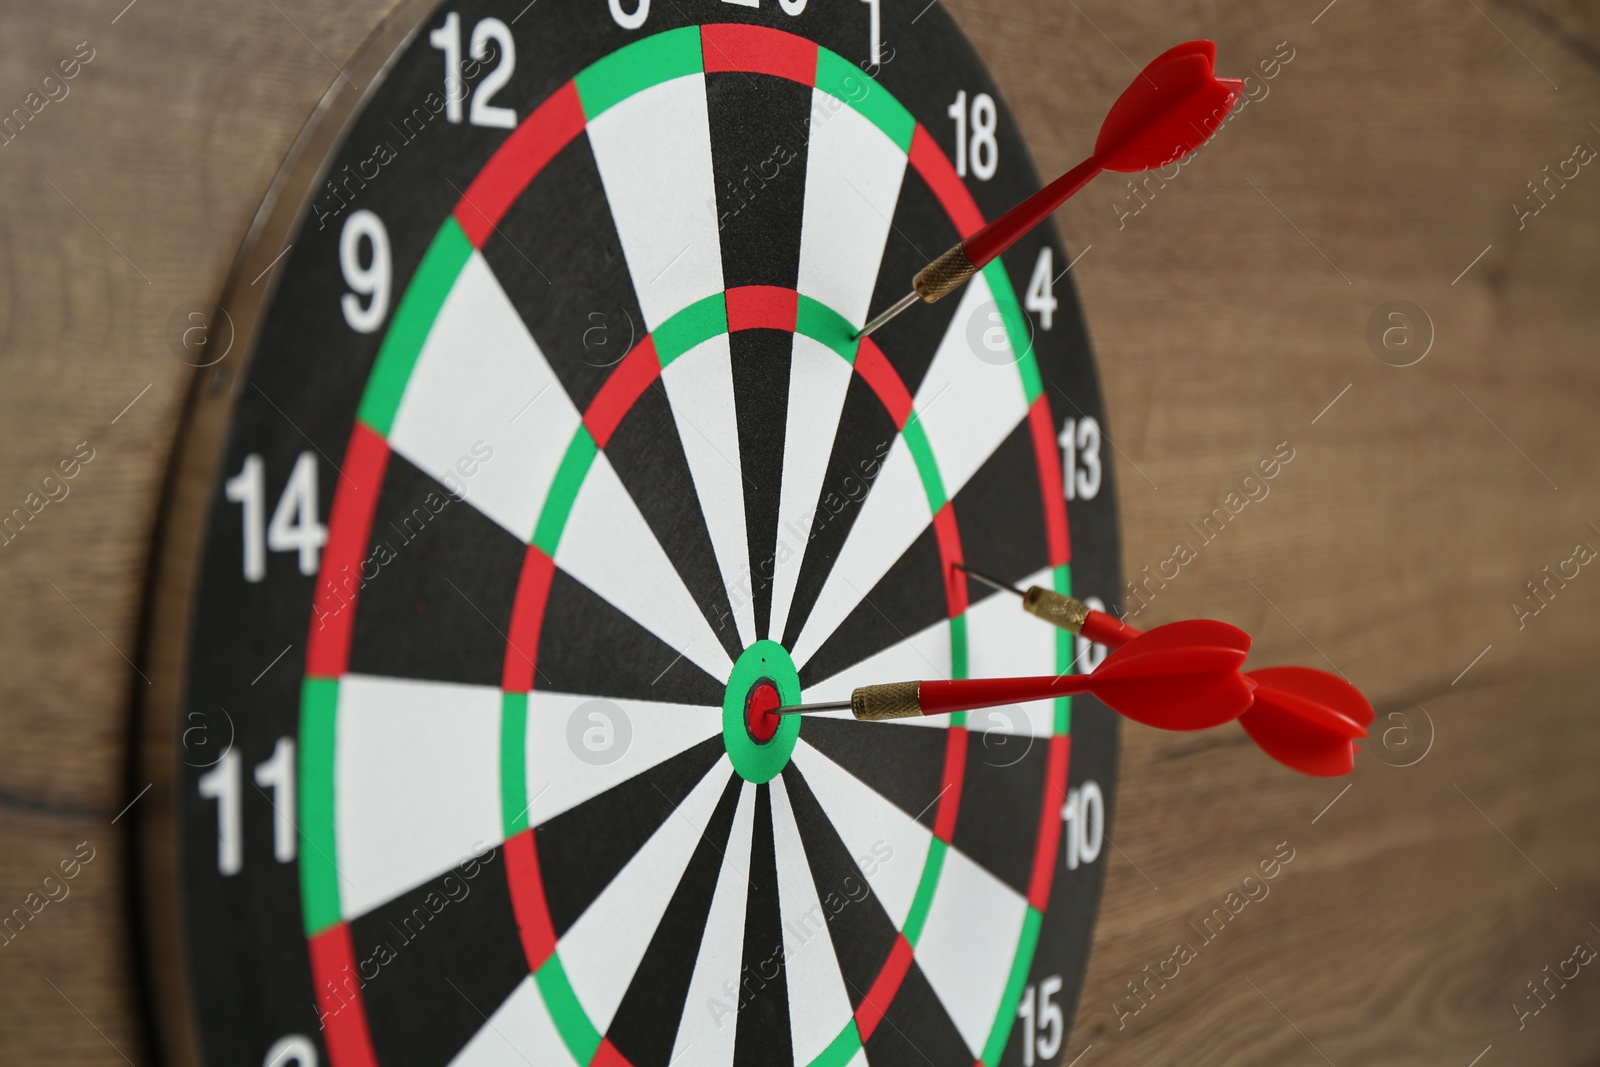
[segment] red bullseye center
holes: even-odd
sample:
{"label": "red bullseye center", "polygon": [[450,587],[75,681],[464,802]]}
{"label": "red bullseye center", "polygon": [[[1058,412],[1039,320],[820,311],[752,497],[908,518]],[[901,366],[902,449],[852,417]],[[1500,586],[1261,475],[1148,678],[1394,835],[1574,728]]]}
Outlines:
{"label": "red bullseye center", "polygon": [[754,740],[763,744],[771,740],[776,733],[783,718],[774,712],[781,706],[781,699],[777,688],[771,681],[763,680],[752,687],[746,699],[745,722],[747,730]]}

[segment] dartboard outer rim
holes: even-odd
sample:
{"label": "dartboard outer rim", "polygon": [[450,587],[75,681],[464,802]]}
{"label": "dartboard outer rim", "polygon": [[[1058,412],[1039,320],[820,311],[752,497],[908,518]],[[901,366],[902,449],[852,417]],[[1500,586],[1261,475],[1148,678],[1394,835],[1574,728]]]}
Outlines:
{"label": "dartboard outer rim", "polygon": [[249,225],[217,305],[229,328],[221,335],[212,321],[211,337],[228,336],[230,343],[224,354],[204,358],[193,376],[164,480],[140,627],[139,663],[150,680],[136,700],[135,762],[151,788],[136,811],[134,862],[135,911],[141,921],[135,943],[150,987],[145,997],[161,1061],[176,1067],[202,1067],[189,972],[179,840],[181,825],[176,787],[181,783],[178,725],[185,703],[196,590],[204,560],[202,551],[216,480],[234,410],[255,355],[265,311],[272,306],[278,287],[274,275],[253,284],[292,238],[323,183],[329,166],[368,103],[381,93],[386,72],[422,27],[439,0],[400,0],[373,29],[328,87],[286,153]]}

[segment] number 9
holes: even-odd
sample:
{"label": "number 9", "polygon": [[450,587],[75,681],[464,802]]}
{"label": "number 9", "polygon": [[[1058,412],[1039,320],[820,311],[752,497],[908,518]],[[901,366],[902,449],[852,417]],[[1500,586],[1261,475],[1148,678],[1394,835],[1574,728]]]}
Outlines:
{"label": "number 9", "polygon": [[[353,291],[342,296],[341,305],[345,320],[352,329],[363,334],[374,332],[382,323],[388,310],[392,279],[392,265],[389,241],[384,225],[375,213],[363,209],[351,214],[343,228],[340,240],[340,264],[345,283]],[[371,245],[370,259],[367,265],[362,264],[362,239]],[[364,306],[360,296],[369,297]]]}
{"label": "number 9", "polygon": [[648,18],[650,11],[650,0],[638,0],[635,11],[631,14],[623,11],[621,0],[609,0],[610,11],[617,24],[624,29],[635,30],[643,26]]}
{"label": "number 9", "polygon": [[318,1067],[318,1059],[315,1046],[305,1035],[293,1034],[280,1039],[269,1049],[263,1062],[264,1067]]}

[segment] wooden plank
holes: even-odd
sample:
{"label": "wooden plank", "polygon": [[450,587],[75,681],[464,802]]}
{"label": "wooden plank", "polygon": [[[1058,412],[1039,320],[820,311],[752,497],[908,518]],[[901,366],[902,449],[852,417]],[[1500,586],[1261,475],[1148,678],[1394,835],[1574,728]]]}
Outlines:
{"label": "wooden plank", "polygon": [[[1585,971],[1519,1031],[1512,1007],[1528,981],[1588,938],[1600,876],[1588,833],[1599,788],[1587,662],[1600,586],[1584,572],[1520,629],[1508,602],[1582,538],[1600,546],[1593,346],[1600,180],[1586,168],[1521,228],[1510,203],[1582,141],[1600,146],[1588,109],[1600,71],[1600,15],[1579,1],[1274,6],[951,1],[1022,121],[1042,171],[1075,163],[1131,67],[1180,37],[1214,35],[1226,69],[1242,70],[1288,41],[1295,55],[1207,149],[1133,216],[1124,183],[1106,177],[1060,215],[1090,318],[1112,416],[1130,578],[1158,565],[1258,459],[1288,440],[1296,459],[1180,576],[1155,589],[1141,623],[1208,613],[1258,634],[1258,663],[1331,661],[1377,698],[1383,727],[1432,722],[1433,749],[1413,768],[1403,732],[1373,739],[1350,786],[1292,778],[1241,741],[1127,731],[1104,904],[1078,1020],[1061,1060],[1093,1063],[1316,1063],[1403,1062],[1495,1062],[1588,1063],[1600,1038],[1600,982]],[[98,850],[70,890],[0,952],[0,1046],[21,1062],[144,1063],[125,830],[140,811],[110,822],[143,785],[129,773],[139,614],[160,489],[189,376],[165,339],[173,309],[217,294],[261,196],[307,114],[387,4],[141,2],[125,9],[76,1],[10,11],[0,87],[6,109],[81,40],[95,49],[71,90],[0,151],[0,428],[0,509],[17,506],[50,468],[87,441],[95,458],[0,556],[0,907],[17,906],[81,840]],[[1120,1029],[1115,1005],[1153,967],[1281,840],[1297,850],[1280,878]],[[1426,309],[1437,340],[1416,367],[1388,367],[1367,347],[1368,320],[1381,303],[1404,298]]]}

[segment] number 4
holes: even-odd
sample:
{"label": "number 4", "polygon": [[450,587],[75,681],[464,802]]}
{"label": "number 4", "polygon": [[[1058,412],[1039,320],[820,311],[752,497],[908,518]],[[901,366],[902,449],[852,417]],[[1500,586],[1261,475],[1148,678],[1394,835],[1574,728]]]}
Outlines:
{"label": "number 4", "polygon": [[1053,329],[1053,319],[1058,303],[1053,294],[1053,249],[1047,245],[1041,250],[1025,295],[1024,307],[1039,316],[1040,327],[1045,330]]}

